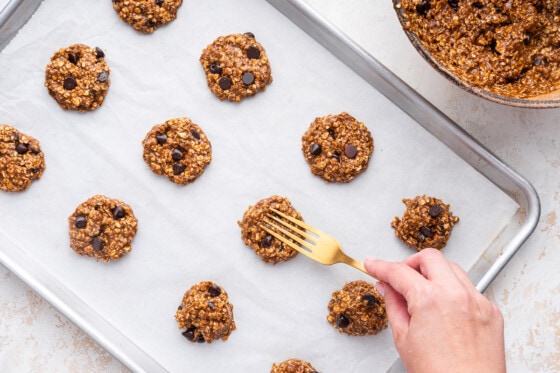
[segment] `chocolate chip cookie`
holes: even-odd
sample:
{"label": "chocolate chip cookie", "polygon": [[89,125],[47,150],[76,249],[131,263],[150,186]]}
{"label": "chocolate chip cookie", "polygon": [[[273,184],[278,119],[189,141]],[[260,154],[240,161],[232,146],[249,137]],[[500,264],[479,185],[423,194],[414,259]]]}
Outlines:
{"label": "chocolate chip cookie", "polygon": [[211,91],[221,100],[240,102],[243,98],[256,95],[259,91],[264,91],[272,81],[270,64],[264,49],[255,39],[255,35],[249,32],[244,34],[233,34],[219,37],[204,49],[200,57],[200,61],[206,74],[207,83]]}
{"label": "chocolate chip cookie", "polygon": [[191,342],[204,343],[212,343],[213,340],[221,339],[225,341],[236,328],[233,312],[233,305],[229,302],[228,295],[224,289],[211,281],[203,281],[192,286],[184,295],[182,301],[175,314],[175,318],[178,324],[179,329],[186,329],[181,333],[185,338]]}
{"label": "chocolate chip cookie", "polygon": [[277,364],[274,362],[270,373],[318,373],[316,369],[309,363],[300,359],[292,358]]}
{"label": "chocolate chip cookie", "polygon": [[367,169],[369,160],[374,148],[374,142],[370,132],[363,122],[360,122],[345,111],[337,115],[328,115],[316,118],[302,137],[302,148],[303,154],[310,167],[312,173],[322,178],[328,182],[346,183],[352,180]]}
{"label": "chocolate chip cookie", "polygon": [[39,145],[39,141],[34,138],[19,131],[13,127],[6,124],[0,124],[0,190],[11,192],[17,192],[26,190],[34,180],[40,179],[45,168],[45,164],[44,155]]}
{"label": "chocolate chip cookie", "polygon": [[419,251],[425,248],[434,248],[440,250],[445,247],[450,237],[453,227],[460,220],[450,210],[450,205],[444,203],[440,199],[423,195],[410,199],[403,199],[406,208],[402,218],[395,217],[390,225],[395,229],[395,235],[409,246],[414,247]]}
{"label": "chocolate chip cookie", "polygon": [[241,235],[242,239],[247,246],[254,250],[257,255],[266,263],[276,264],[291,259],[296,256],[298,252],[275,238],[264,230],[260,226],[265,223],[264,218],[269,213],[271,208],[276,209],[287,215],[303,221],[301,215],[292,205],[288,198],[275,195],[261,200],[254,205],[248,207],[243,216],[242,220],[237,222],[241,229]]}
{"label": "chocolate chip cookie", "polygon": [[81,44],[76,44],[60,49],[51,57],[50,63],[46,66],[45,85],[49,93],[63,109],[83,112],[95,110],[102,105],[110,85],[110,70],[105,60],[105,53],[98,47],[94,48]]}
{"label": "chocolate chip cookie", "polygon": [[176,19],[178,10],[184,0],[112,0],[114,9],[117,13],[120,19],[130,24],[137,31],[147,34],[152,33],[158,28]]}
{"label": "chocolate chip cookie", "polygon": [[79,255],[95,258],[104,262],[119,259],[126,254],[131,251],[131,243],[138,229],[137,221],[130,206],[122,201],[101,195],[95,195],[79,205],[69,218],[70,246]]}
{"label": "chocolate chip cookie", "polygon": [[211,144],[206,135],[198,125],[186,117],[169,119],[165,123],[156,125],[149,131],[142,143],[144,149],[142,157],[154,173],[165,176],[174,183],[184,185],[191,183],[203,174],[205,167],[211,162],[212,156]]}
{"label": "chocolate chip cookie", "polygon": [[373,284],[362,280],[358,280],[345,284],[342,290],[332,292],[332,298],[328,305],[329,313],[327,317],[328,322],[334,326],[339,332],[354,336],[373,335],[377,334],[387,327],[388,322],[385,307],[385,301]]}

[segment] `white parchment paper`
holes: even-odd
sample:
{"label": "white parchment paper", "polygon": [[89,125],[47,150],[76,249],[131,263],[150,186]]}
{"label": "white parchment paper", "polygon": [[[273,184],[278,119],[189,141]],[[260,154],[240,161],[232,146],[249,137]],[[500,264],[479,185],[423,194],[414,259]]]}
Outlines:
{"label": "white parchment paper", "polygon": [[[294,356],[311,362],[320,372],[369,372],[386,370],[397,357],[389,329],[376,336],[352,337],[340,334],[325,321],[331,293],[350,281],[369,277],[345,265],[321,266],[302,256],[275,266],[265,264],[242,243],[238,222],[249,205],[274,194],[288,197],[307,222],[338,237],[348,254],[360,260],[368,255],[397,261],[415,252],[396,239],[389,221],[405,209],[400,199],[428,193],[446,201],[460,220],[444,253],[468,270],[502,228],[509,223],[518,206],[514,202],[263,0],[185,0],[177,20],[149,35],[140,34],[118,19],[110,1],[45,0],[35,15],[0,55],[0,123],[8,123],[40,140],[48,164],[43,178],[22,194],[0,193],[0,246],[13,239],[25,250],[22,263],[29,257],[42,263],[59,281],[167,369],[176,372],[267,372],[272,364]],[[301,137],[315,116],[347,111],[367,125],[375,140],[375,150],[367,171],[349,184],[328,184],[311,174],[301,152]],[[274,80],[265,92],[238,104],[218,101],[208,89],[198,58],[202,49],[220,35],[251,31],[268,52]],[[106,264],[76,255],[69,247],[67,218],[78,204],[96,193],[129,202],[140,222],[131,253],[117,262]],[[103,48],[111,71],[111,88],[103,106],[94,112],[82,113],[61,110],[44,88],[44,70],[52,53],[75,42]],[[181,187],[153,174],[142,159],[141,141],[153,125],[186,115],[203,128],[212,143],[213,161],[196,183]],[[192,344],[182,337],[173,316],[184,292],[194,283],[204,280],[216,281],[228,291],[238,328],[225,343]]]}

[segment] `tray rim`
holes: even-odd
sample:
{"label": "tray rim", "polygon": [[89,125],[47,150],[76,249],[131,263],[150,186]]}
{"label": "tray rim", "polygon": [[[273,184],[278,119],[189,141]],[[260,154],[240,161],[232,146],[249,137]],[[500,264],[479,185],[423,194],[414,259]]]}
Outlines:
{"label": "tray rim", "polygon": [[[518,203],[520,207],[514,218],[520,222],[520,228],[512,234],[507,232],[507,242],[501,247],[500,254],[490,267],[476,283],[476,288],[483,293],[535,230],[540,216],[540,204],[538,195],[531,183],[506,164],[438,109],[383,65],[334,25],[325,19],[303,0],[265,0],[335,56],[454,152]],[[0,252],[0,263],[14,274],[133,372],[167,372],[161,365],[95,312],[67,288],[56,282],[56,277],[30,257],[24,267],[16,258],[24,252],[10,240],[13,246]],[[0,51],[4,48],[44,0],[8,0],[7,4],[0,12],[0,29],[5,36],[0,39]],[[400,358],[389,371],[400,371]],[[43,284],[57,284],[50,287]]]}

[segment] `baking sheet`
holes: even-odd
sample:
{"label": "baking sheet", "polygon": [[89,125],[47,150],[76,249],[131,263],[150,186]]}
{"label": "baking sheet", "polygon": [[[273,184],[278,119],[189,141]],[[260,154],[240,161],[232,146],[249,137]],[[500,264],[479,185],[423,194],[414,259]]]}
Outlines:
{"label": "baking sheet", "polygon": [[[0,55],[0,122],[10,124],[40,140],[48,165],[42,179],[20,194],[0,193],[0,250],[9,251],[17,244],[17,263],[33,262],[57,280],[44,287],[61,287],[81,301],[128,340],[170,371],[268,371],[272,363],[296,356],[309,361],[322,372],[387,370],[397,357],[389,330],[373,337],[350,337],[338,334],[325,320],[331,292],[341,288],[345,282],[368,277],[347,266],[322,267],[302,256],[276,266],[266,265],[242,244],[237,223],[248,205],[273,194],[288,196],[307,222],[337,236],[348,254],[362,260],[367,254],[390,260],[400,260],[413,252],[395,239],[389,222],[404,209],[400,199],[426,193],[451,203],[453,212],[461,218],[444,253],[469,270],[498,234],[509,224],[519,205],[264,1],[250,0],[186,1],[174,22],[150,35],[141,35],[119,20],[109,2],[77,2],[69,0],[45,0],[35,15]],[[310,173],[301,153],[301,136],[315,117],[346,110],[367,125],[373,135],[376,148],[367,171],[349,184],[327,184]],[[219,35],[251,31],[269,54],[274,80],[267,91],[239,104],[218,101],[208,90],[198,58],[202,49]],[[131,204],[140,223],[131,254],[117,262],[106,264],[77,256],[68,246],[67,218],[79,203],[98,192]],[[102,47],[111,70],[111,88],[102,109],[89,113],[63,112],[44,89],[44,68],[55,50],[76,42]],[[196,183],[181,188],[152,173],[142,160],[141,140],[153,125],[179,116],[188,116],[205,130],[213,146],[213,161]],[[192,284],[209,278],[228,290],[238,328],[227,342],[216,341],[210,345],[189,344],[181,335],[172,316],[184,293]]]}

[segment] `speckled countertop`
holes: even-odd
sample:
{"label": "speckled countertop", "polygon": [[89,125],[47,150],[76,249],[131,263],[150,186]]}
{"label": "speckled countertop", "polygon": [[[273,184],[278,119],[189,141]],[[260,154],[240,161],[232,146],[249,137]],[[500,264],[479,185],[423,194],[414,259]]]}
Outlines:
{"label": "speckled countertop", "polygon": [[[366,0],[329,1],[319,0],[307,0],[316,9],[362,45],[367,50],[499,157],[529,180],[537,190],[541,200],[542,215],[535,232],[488,289],[485,295],[498,304],[505,317],[508,372],[560,372],[560,283],[557,276],[560,265],[560,157],[560,109],[537,110],[512,108],[492,103],[462,91],[437,73],[417,54],[402,32],[389,2],[383,3]],[[0,372],[119,372],[128,370],[6,269],[0,266]],[[388,26],[384,35],[370,33],[370,24],[381,21]],[[188,11],[187,1],[183,11]]]}

